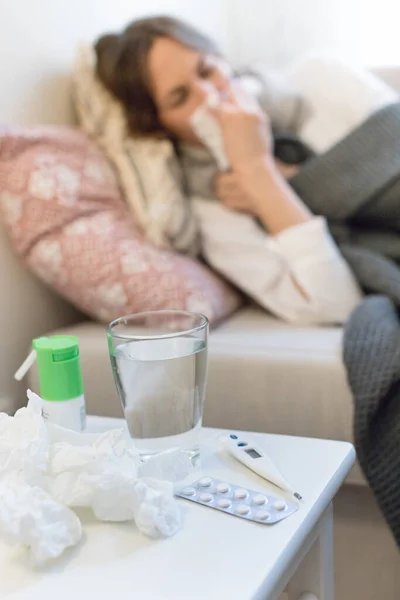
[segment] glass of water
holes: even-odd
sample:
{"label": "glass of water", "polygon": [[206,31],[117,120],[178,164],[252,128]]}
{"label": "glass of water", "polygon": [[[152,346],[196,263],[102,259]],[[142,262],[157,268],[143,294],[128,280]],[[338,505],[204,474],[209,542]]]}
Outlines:
{"label": "glass of water", "polygon": [[199,436],[201,427],[207,375],[208,318],[200,314],[172,310],[144,312],[116,319],[107,328],[108,345],[115,384],[122,404],[129,431],[143,459],[168,449],[178,448],[188,453],[192,460],[199,455]]}

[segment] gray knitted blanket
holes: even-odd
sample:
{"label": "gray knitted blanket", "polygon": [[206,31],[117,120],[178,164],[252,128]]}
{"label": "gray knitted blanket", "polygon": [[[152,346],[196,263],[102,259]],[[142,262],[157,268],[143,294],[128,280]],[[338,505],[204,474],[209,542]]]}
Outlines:
{"label": "gray knitted blanket", "polygon": [[370,294],[353,313],[345,329],[343,356],[354,400],[354,436],[359,462],[400,549],[400,266],[400,103],[382,109],[327,153],[309,161],[290,183],[313,212],[327,217],[336,240],[364,290]]}

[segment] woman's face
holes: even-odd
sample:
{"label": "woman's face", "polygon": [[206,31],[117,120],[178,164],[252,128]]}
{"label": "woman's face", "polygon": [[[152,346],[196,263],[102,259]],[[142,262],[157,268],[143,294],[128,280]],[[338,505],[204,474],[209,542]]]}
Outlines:
{"label": "woman's face", "polygon": [[150,83],[160,122],[175,137],[183,141],[200,143],[191,128],[189,119],[193,113],[206,99],[209,94],[217,92],[223,97],[229,89],[233,75],[232,71],[226,62],[219,57],[204,54],[188,48],[169,38],[159,38],[154,42],[148,57],[148,69]]}

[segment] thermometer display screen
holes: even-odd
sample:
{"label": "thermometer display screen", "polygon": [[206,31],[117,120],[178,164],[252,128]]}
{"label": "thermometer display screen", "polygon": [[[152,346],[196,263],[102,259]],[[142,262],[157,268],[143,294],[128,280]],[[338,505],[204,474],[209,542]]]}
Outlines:
{"label": "thermometer display screen", "polygon": [[245,451],[250,457],[254,459],[259,458],[262,456],[262,455],[257,452],[254,448],[249,448],[245,449]]}

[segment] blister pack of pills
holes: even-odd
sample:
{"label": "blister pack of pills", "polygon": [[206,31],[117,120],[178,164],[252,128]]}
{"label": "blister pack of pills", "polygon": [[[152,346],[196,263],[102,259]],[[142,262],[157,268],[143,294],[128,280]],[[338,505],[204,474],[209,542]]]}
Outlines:
{"label": "blister pack of pills", "polygon": [[238,517],[264,524],[274,524],[284,519],[298,510],[299,505],[295,502],[269,495],[210,477],[203,477],[193,483],[175,492],[177,496]]}

